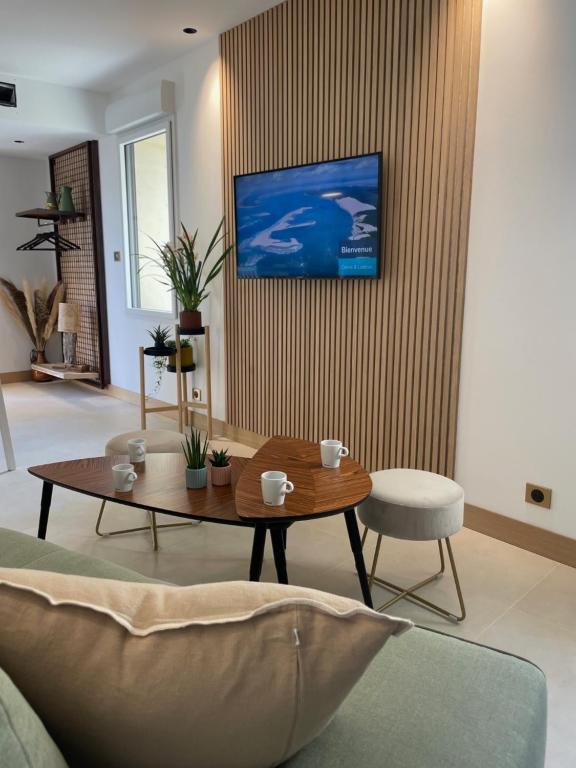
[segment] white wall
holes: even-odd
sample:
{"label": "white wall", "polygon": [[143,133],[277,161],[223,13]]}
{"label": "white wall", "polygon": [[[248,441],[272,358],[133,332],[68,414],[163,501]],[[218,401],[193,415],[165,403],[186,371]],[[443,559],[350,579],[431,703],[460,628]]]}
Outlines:
{"label": "white wall", "polygon": [[[215,39],[192,53],[154,71],[114,95],[114,99],[148,88],[163,79],[175,82],[176,106],[176,186],[180,220],[190,229],[200,228],[200,246],[206,246],[222,215],[218,40]],[[124,254],[122,223],[118,138],[110,135],[100,142],[102,194],[110,340],[111,378],[112,384],[134,391],[139,391],[137,352],[139,346],[149,344],[146,330],[159,322],[169,322],[169,317],[127,309],[125,264],[113,261],[113,251],[120,250]],[[202,306],[204,322],[210,324],[212,337],[212,390],[214,416],[222,419],[225,415],[223,310],[222,281],[220,276],[207,301]],[[175,403],[174,375],[165,374],[163,385],[158,397]],[[197,373],[197,387],[205,384],[201,366]],[[202,342],[197,342],[196,349],[202,352]]]}
{"label": "white wall", "polygon": [[[17,98],[17,108],[2,108],[0,118],[0,153],[13,155],[20,157],[24,151],[29,156],[43,158],[54,152],[95,137],[104,130],[104,112],[107,101],[106,95],[78,88],[73,88],[0,73],[0,80],[16,84]],[[24,145],[14,145],[14,139],[24,140]]]}
{"label": "white wall", "polygon": [[[55,254],[51,252],[18,252],[16,247],[35,236],[37,229],[35,220],[15,218],[15,212],[44,205],[44,190],[50,187],[47,161],[32,159],[22,159],[0,156],[0,276],[12,281],[21,288],[23,278],[28,279],[32,287],[37,287],[42,279],[47,278],[52,285],[56,279],[56,267]],[[0,304],[0,373],[29,370],[31,345],[27,335]]]}
{"label": "white wall", "polygon": [[[478,111],[463,348],[463,357],[456,476],[466,489],[469,503],[576,538],[576,215],[576,49],[573,38],[576,27],[576,2],[572,0],[484,0]],[[551,511],[523,503],[525,482],[541,483],[554,489]]]}

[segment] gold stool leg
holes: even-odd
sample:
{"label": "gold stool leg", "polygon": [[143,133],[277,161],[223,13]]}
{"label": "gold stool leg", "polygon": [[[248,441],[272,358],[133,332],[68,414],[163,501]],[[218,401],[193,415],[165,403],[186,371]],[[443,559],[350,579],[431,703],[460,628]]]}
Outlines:
{"label": "gold stool leg", "polygon": [[369,587],[371,590],[375,578],[375,574],[381,546],[382,538],[382,534],[379,534],[377,540],[371,571],[369,578]]}
{"label": "gold stool leg", "polygon": [[100,526],[102,518],[106,503],[106,500],[103,500],[100,509],[95,529],[96,534],[100,536],[105,536],[106,534],[101,533],[100,530]]}
{"label": "gold stool leg", "polygon": [[389,590],[397,593],[393,598],[381,606],[376,610],[383,611],[404,598],[433,612],[443,617],[459,623],[465,619],[466,613],[463,597],[450,540],[446,537],[445,541],[460,607],[460,615],[456,615],[416,594],[417,591],[433,581],[438,579],[445,573],[445,560],[442,543],[442,539],[438,541],[440,560],[440,570],[433,575],[407,588],[404,588],[374,576],[373,582]]}
{"label": "gold stool leg", "polygon": [[158,537],[157,532],[156,513],[153,511],[149,512],[150,518],[150,528],[152,536],[153,548],[154,551],[158,551]]}

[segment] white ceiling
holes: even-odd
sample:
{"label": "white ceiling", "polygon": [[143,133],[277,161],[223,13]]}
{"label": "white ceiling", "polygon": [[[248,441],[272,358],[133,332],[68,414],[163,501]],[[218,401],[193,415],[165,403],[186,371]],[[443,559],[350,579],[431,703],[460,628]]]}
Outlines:
{"label": "white ceiling", "polygon": [[[18,0],[11,2],[1,2],[0,25],[0,71],[47,82],[105,92],[110,92],[153,69],[183,55],[211,37],[277,4],[279,0]],[[199,30],[197,35],[183,35],[182,27],[195,27]]]}

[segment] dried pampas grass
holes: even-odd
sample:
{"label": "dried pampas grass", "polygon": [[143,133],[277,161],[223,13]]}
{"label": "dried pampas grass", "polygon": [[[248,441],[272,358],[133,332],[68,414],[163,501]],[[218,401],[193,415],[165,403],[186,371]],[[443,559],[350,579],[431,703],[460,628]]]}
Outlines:
{"label": "dried pampas grass", "polygon": [[65,290],[64,284],[58,281],[49,294],[46,281],[42,283],[40,287],[33,291],[27,280],[23,281],[22,290],[19,289],[10,281],[0,277],[0,301],[12,317],[18,322],[28,335],[36,351],[43,351],[54,330],[58,315],[58,304],[64,300]]}

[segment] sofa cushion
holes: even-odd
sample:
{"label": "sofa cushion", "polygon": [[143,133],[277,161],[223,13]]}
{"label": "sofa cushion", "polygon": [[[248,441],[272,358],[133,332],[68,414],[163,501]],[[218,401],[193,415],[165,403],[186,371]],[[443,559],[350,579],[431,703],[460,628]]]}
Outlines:
{"label": "sofa cushion", "polygon": [[266,768],[280,763],[319,734],[389,636],[409,629],[412,623],[373,612],[355,600],[292,586],[238,582],[181,587],[139,584],[18,569],[0,569],[0,662],[47,725],[71,764],[132,768],[208,768]]}
{"label": "sofa cushion", "polygon": [[57,747],[39,718],[4,671],[0,668],[0,765],[4,768],[66,768],[66,763]]}
{"label": "sofa cushion", "polygon": [[492,649],[428,630],[414,627],[400,642],[386,645],[346,700],[332,722],[318,738],[286,763],[286,768],[434,768],[544,768],[547,710],[546,682],[543,673],[529,662]]}
{"label": "sofa cushion", "polygon": [[44,571],[74,574],[132,582],[155,583],[163,583],[110,562],[79,553],[73,552],[55,544],[18,532],[0,527],[0,567],[13,568],[25,568]]}

